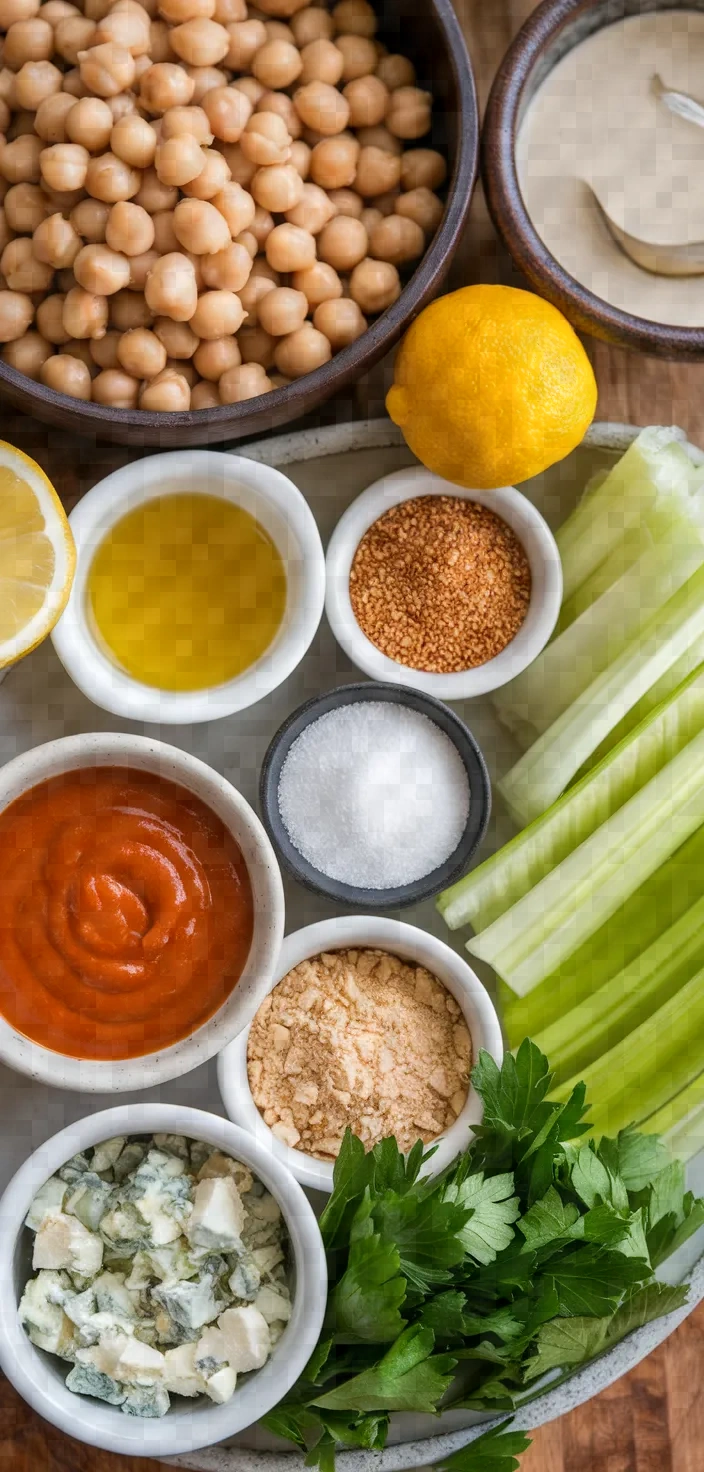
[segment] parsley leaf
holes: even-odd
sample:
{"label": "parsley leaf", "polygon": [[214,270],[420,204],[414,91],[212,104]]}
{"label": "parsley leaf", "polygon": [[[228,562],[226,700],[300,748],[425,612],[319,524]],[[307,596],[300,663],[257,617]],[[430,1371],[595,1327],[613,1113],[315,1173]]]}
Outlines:
{"label": "parsley leaf", "polygon": [[444,1195],[445,1201],[453,1202],[472,1214],[458,1233],[458,1240],[467,1254],[486,1266],[494,1261],[498,1253],[509,1246],[515,1236],[511,1225],[520,1215],[519,1198],[513,1194],[513,1176],[509,1172],[488,1178],[482,1171],[468,1176],[459,1185],[451,1181],[445,1188]]}
{"label": "parsley leaf", "polygon": [[433,1355],[434,1336],[431,1330],[415,1325],[406,1329],[376,1365],[312,1402],[318,1407],[325,1409],[371,1411],[382,1410],[434,1412],[450,1384],[456,1361],[449,1355]]}
{"label": "parsley leaf", "polygon": [[530,1439],[522,1431],[510,1432],[505,1429],[510,1423],[505,1422],[500,1426],[482,1434],[463,1448],[434,1464],[438,1472],[515,1472],[519,1465],[517,1460],[530,1445]]}
{"label": "parsley leaf", "polygon": [[528,1250],[536,1249],[564,1236],[580,1217],[579,1209],[571,1202],[564,1203],[555,1187],[551,1185],[544,1196],[531,1207],[518,1223],[518,1227],[525,1239]]}
{"label": "parsley leaf", "polygon": [[362,1142],[348,1128],[345,1133],[340,1151],[335,1163],[333,1175],[334,1184],[333,1191],[320,1217],[319,1225],[325,1246],[329,1250],[345,1235],[343,1230],[346,1217],[349,1224],[350,1209],[363,1195],[371,1176],[373,1164],[372,1157],[366,1153]]}
{"label": "parsley leaf", "polygon": [[550,1264],[550,1273],[559,1297],[560,1313],[577,1316],[584,1315],[602,1316],[616,1309],[625,1291],[630,1287],[641,1282],[650,1275],[650,1267],[645,1261],[635,1258],[630,1259],[617,1252],[588,1245],[577,1249],[557,1262]]}

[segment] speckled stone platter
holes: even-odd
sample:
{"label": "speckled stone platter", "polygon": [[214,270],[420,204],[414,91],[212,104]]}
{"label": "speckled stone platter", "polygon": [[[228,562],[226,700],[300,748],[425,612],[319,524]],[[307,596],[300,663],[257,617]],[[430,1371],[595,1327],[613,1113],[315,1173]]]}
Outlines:
{"label": "speckled stone platter", "polygon": [[[256,807],[259,766],[272,736],[287,715],[309,696],[360,677],[336,644],[324,619],[307,655],[287,682],[256,706],[210,725],[165,727],[122,721],[97,708],[75,688],[60,664],[49,641],[10,671],[0,687],[0,763],[43,742],[75,732],[134,731],[187,749],[225,775]],[[349,423],[276,437],[236,451],[283,469],[308,497],[325,543],[346,506],[371,482],[414,461],[397,430],[387,419]],[[681,1311],[648,1325],[517,1414],[515,1425],[528,1429],[561,1415],[594,1395],[634,1366],[670,1333],[704,1295],[704,1236],[703,1232],[666,1265],[669,1282],[691,1276],[689,1301]],[[30,1151],[69,1122],[110,1105],[115,1098],[64,1092],[46,1087],[0,1066],[0,1108],[5,1124],[0,1145],[0,1191]],[[382,1453],[347,1451],[338,1456],[338,1472],[402,1472],[434,1461],[472,1440],[490,1422],[474,1413],[456,1411],[442,1418],[407,1415],[393,1417],[388,1448]],[[555,527],[571,509],[590,474],[626,448],[638,431],[626,425],[595,424],[580,449],[544,475],[522,487]],[[173,1464],[203,1472],[295,1472],[301,1458],[255,1427],[229,1442],[175,1459]],[[458,703],[456,707],[483,749],[492,781],[508,769],[518,750],[497,722],[486,699]],[[222,1113],[213,1061],[170,1083],[120,1099],[160,1099]],[[336,914],[333,904],[286,879],[287,931]],[[431,900],[403,912],[403,918],[428,930],[462,950],[464,933],[449,935]],[[512,836],[510,820],[500,810],[494,813],[479,857],[484,857]],[[704,1153],[691,1164],[691,1188],[704,1191]],[[477,965],[485,981],[491,986],[491,973]]]}

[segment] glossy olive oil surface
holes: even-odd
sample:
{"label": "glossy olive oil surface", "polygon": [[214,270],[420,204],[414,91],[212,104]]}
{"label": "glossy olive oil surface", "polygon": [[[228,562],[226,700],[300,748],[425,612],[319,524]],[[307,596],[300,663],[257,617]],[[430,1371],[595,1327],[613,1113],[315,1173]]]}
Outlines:
{"label": "glossy olive oil surface", "polygon": [[286,601],[286,575],[281,556],[265,530],[249,513],[225,500],[205,494],[172,494],[146,503],[119,520],[98,549],[89,572],[88,598],[97,632],[112,657],[134,680],[169,691],[199,690],[226,682],[252,666],[270,646],[283,620]]}

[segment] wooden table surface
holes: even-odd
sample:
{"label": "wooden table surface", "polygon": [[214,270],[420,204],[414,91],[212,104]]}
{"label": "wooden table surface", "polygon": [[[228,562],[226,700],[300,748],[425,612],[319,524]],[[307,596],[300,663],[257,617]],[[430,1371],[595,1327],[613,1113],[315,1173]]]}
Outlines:
{"label": "wooden table surface", "polygon": [[[703,1304],[657,1352],[593,1401],[535,1433],[532,1446],[522,1459],[521,1472],[701,1472],[704,1465],[704,1398],[700,1390],[704,1355],[704,1308]],[[661,362],[588,341],[599,385],[598,418],[641,424],[678,424],[697,442],[704,445],[704,365],[688,366]],[[165,1465],[98,1452],[71,1440],[39,1420],[4,1381],[0,1380],[0,1472],[156,1472]],[[4,413],[2,434],[41,461],[69,505],[100,477],[132,457],[128,451],[73,440],[21,416]],[[534,0],[454,0],[473,56],[481,104],[485,100],[494,70],[513,35],[534,7]],[[468,230],[452,274],[452,286],[477,281],[512,281],[511,268],[497,244],[479,188]],[[382,379],[377,377],[360,388],[349,414],[382,413]]]}

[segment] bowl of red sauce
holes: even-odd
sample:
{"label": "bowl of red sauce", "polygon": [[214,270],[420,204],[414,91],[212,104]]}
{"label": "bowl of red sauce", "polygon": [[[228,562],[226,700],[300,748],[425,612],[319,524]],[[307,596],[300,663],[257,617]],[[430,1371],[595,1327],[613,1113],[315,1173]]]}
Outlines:
{"label": "bowl of red sauce", "polygon": [[12,1068],[53,1085],[86,1091],[125,1090],[151,1086],[188,1072],[221,1050],[251,1019],[270,987],[283,936],[284,904],[281,874],[269,839],[251,807],[228,781],[188,752],[136,735],[102,733],[66,737],[19,756],[0,769],[0,1058]]}

